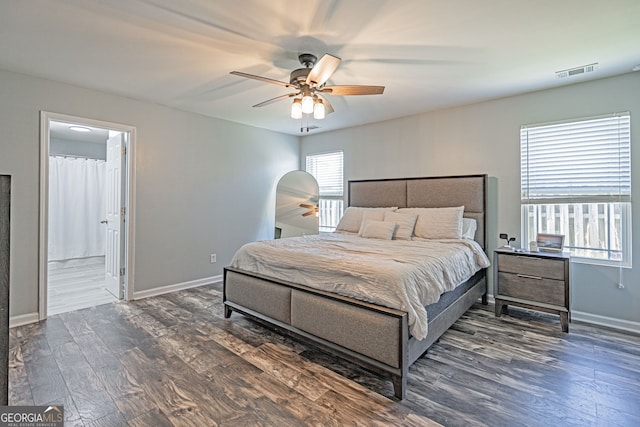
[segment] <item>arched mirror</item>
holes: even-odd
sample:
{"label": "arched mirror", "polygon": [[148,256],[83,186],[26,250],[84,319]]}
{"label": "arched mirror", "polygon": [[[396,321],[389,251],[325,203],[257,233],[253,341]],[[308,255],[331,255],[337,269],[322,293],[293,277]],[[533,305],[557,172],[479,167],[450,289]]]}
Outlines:
{"label": "arched mirror", "polygon": [[287,173],[279,180],[276,191],[275,238],[282,238],[318,234],[318,214],[319,189],[316,179],[310,174],[300,170]]}

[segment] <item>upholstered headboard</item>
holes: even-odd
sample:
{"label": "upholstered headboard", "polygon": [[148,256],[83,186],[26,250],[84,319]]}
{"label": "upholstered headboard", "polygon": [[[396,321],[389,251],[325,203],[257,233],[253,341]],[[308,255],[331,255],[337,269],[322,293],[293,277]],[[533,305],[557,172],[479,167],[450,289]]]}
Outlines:
{"label": "upholstered headboard", "polygon": [[487,175],[484,175],[472,175],[437,177],[366,180],[353,180],[348,182],[348,206],[367,207],[377,207],[396,206],[400,208],[413,207],[423,207],[427,208],[465,206],[464,217],[476,219],[477,227],[475,239],[486,250],[486,243]]}

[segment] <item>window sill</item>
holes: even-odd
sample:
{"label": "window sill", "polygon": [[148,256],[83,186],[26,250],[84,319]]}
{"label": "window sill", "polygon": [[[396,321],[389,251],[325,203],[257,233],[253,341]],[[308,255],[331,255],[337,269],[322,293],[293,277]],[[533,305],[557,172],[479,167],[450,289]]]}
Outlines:
{"label": "window sill", "polygon": [[631,262],[618,261],[588,258],[571,255],[571,262],[578,264],[584,264],[598,266],[617,268],[626,268],[631,269],[632,267]]}

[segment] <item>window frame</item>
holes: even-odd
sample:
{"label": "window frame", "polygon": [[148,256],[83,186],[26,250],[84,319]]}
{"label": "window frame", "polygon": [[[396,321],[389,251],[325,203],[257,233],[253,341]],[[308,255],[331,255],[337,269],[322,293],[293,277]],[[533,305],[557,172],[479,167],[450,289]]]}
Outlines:
{"label": "window frame", "polygon": [[[565,235],[565,251],[568,250],[571,254],[571,262],[586,264],[628,268],[632,268],[631,245],[631,241],[632,231],[631,227],[632,221],[632,214],[631,203],[623,202],[620,207],[621,211],[620,222],[621,250],[622,256],[621,260],[588,257],[575,254],[574,249],[598,250],[611,252],[618,251],[613,249],[581,248],[576,248],[567,244]],[[534,236],[529,235],[529,229],[528,225],[529,215],[527,211],[530,206],[551,206],[566,205],[566,203],[546,203],[542,204],[521,204],[521,236],[524,236],[527,242],[536,240]],[[611,205],[616,203],[599,203],[606,205]],[[540,232],[535,225],[535,233]],[[581,203],[572,203],[575,205]]]}
{"label": "window frame", "polygon": [[[306,154],[305,159],[305,171],[311,174],[319,182],[319,198],[318,202],[319,212],[319,232],[333,232],[335,229],[344,211],[344,186],[344,150],[331,150],[327,151]],[[341,194],[322,194],[321,184],[319,178],[309,170],[309,158],[333,154],[337,154],[340,153],[342,162],[341,167],[341,174],[340,178],[341,186]],[[337,202],[335,203],[329,203],[337,209],[334,215],[327,214],[334,208],[330,207],[323,208],[323,200]],[[327,219],[333,219],[328,226],[322,224],[327,221]],[[335,221],[335,225],[331,223]]]}
{"label": "window frame", "polygon": [[[606,248],[593,248],[594,251],[608,251],[607,259],[575,254],[581,249],[589,250],[592,248],[579,248],[566,244],[572,239],[565,236],[565,248],[571,252],[571,262],[629,268],[632,266],[632,229],[631,182],[631,121],[629,111],[604,115],[579,118],[553,122],[523,125],[520,131],[521,196],[521,235],[525,242],[534,241],[536,236],[529,234],[529,228],[533,233],[553,232],[539,229],[540,220],[539,215],[542,206],[553,206],[561,211],[571,205],[590,205],[589,210],[596,206],[604,205],[608,211],[605,218],[607,242]],[[545,155],[552,156],[555,151],[575,150],[575,146],[571,145],[558,149],[556,143],[565,139],[576,139],[570,128],[578,127],[582,133],[578,136],[584,136],[586,125],[605,119],[620,119],[624,120],[620,128],[620,121],[616,130],[619,134],[613,139],[605,134],[602,140],[598,138],[588,139],[599,146],[617,145],[617,171],[612,181],[615,187],[616,176],[618,181],[617,194],[608,192],[605,184],[603,192],[587,192],[574,196],[571,191],[573,182],[556,185],[558,190],[543,188],[536,193],[535,179],[551,165],[564,159],[560,153],[557,158],[546,157],[547,160],[540,161],[541,157],[533,157],[531,149],[533,144],[533,151],[542,149]],[[548,139],[554,147],[545,151],[543,137],[530,138],[529,131],[534,130],[544,133],[547,128],[566,125],[555,138]],[[611,210],[616,205],[620,205],[619,225],[620,249],[613,249],[611,242],[612,221],[616,221],[617,215]],[[589,149],[582,148],[579,154],[593,156],[602,171],[606,164],[603,158],[589,153]],[[623,253],[620,260],[611,259],[611,251]],[[533,225],[528,224],[532,215],[535,221]],[[530,213],[530,206],[534,206],[534,213]],[[615,129],[615,125],[606,123],[605,126],[611,126]],[[571,137],[563,136],[566,131]],[[601,183],[596,183],[597,188],[601,187]],[[629,132],[621,133],[621,129]],[[575,234],[573,226],[571,232]]]}

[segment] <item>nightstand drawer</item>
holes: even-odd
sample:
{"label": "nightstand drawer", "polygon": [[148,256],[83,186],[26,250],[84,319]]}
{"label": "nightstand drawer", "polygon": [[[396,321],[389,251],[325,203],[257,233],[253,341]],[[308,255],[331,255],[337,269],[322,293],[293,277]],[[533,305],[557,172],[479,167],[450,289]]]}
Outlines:
{"label": "nightstand drawer", "polygon": [[518,274],[536,276],[563,281],[565,276],[564,265],[564,261],[547,258],[499,254],[498,257],[498,270],[501,272],[506,272]]}
{"label": "nightstand drawer", "polygon": [[562,280],[558,280],[543,278],[537,275],[527,275],[523,273],[516,274],[512,273],[506,273],[502,271],[498,273],[499,287],[499,295],[507,296],[542,303],[565,307],[565,282]]}

